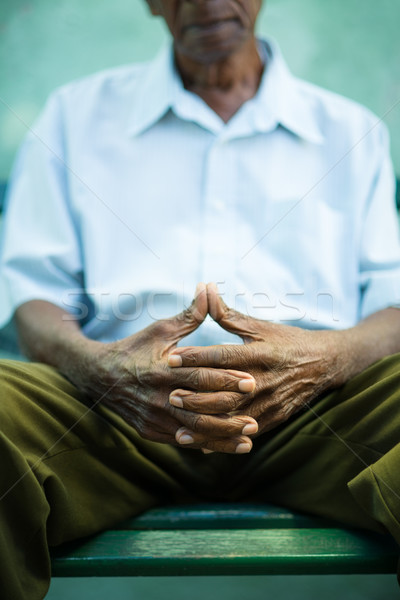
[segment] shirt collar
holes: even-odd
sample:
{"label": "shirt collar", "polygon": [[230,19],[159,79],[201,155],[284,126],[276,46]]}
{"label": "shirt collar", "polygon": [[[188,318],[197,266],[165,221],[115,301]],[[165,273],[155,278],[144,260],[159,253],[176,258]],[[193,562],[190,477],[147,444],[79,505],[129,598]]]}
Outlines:
{"label": "shirt collar", "polygon": [[147,64],[137,83],[128,121],[128,133],[131,135],[137,135],[158,121],[171,107],[176,87],[181,85],[173,63],[173,52],[172,46],[163,48],[153,61]]}
{"label": "shirt collar", "polygon": [[318,120],[318,116],[314,102],[304,89],[304,82],[294,77],[289,70],[277,44],[270,40],[260,40],[260,49],[265,58],[267,66],[257,94],[253,100],[258,104],[257,119],[259,129],[263,131],[271,130],[273,124],[282,126],[296,135],[312,143],[321,144],[325,139]]}
{"label": "shirt collar", "polygon": [[[290,72],[276,43],[269,40],[260,40],[260,52],[265,57],[266,69],[256,96],[246,103],[233,119],[240,113],[251,109],[254,132],[262,132],[271,131],[280,125],[299,137],[316,144],[322,143],[324,139],[312,101],[305,93],[301,81],[296,79]],[[139,80],[140,91],[135,96],[132,103],[128,121],[128,134],[133,135],[139,134],[160,120],[169,110],[173,110],[179,117],[190,119],[190,111],[186,106],[188,98],[194,95],[185,90],[175,67],[172,45],[162,49],[155,59],[151,61]],[[204,103],[197,97],[193,99],[197,105],[196,118],[200,117]],[[221,128],[221,120],[215,115],[215,129]],[[212,111],[208,110],[209,123]],[[209,107],[204,107],[205,114]],[[220,126],[216,126],[219,120]]]}

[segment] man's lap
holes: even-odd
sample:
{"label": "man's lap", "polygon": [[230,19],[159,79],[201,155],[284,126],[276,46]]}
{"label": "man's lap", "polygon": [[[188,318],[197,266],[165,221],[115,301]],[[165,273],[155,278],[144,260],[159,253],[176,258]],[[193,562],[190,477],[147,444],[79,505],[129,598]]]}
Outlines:
{"label": "man's lap", "polygon": [[[56,518],[52,542],[57,544],[68,536],[84,535],[157,504],[211,500],[267,501],[334,518],[346,524],[381,530],[380,520],[397,538],[397,517],[400,513],[400,481],[394,466],[398,455],[394,448],[398,442],[399,421],[396,408],[400,400],[400,354],[380,361],[336,391],[305,408],[285,426],[256,438],[253,451],[248,455],[237,456],[216,454],[204,455],[199,451],[172,447],[143,440],[128,424],[99,402],[88,403],[67,380],[53,369],[44,365],[6,361],[0,361],[0,378],[2,423],[20,451],[29,457],[29,464],[44,481],[53,471],[59,482],[59,491],[64,486],[61,505],[65,512],[68,502],[77,527],[61,527],[63,533],[57,533],[60,524]],[[370,464],[378,465],[378,473],[371,477]],[[386,500],[377,502],[377,487]]]}

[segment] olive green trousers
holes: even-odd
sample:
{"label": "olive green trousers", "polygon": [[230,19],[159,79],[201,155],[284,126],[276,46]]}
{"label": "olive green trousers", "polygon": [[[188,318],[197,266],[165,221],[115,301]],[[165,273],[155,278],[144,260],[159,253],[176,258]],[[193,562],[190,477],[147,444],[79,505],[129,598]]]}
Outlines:
{"label": "olive green trousers", "polygon": [[252,452],[247,455],[203,454],[199,451],[173,447],[144,440],[120,418],[103,406],[91,407],[70,383],[53,369],[44,365],[0,360],[0,442],[1,446],[0,503],[1,528],[0,597],[5,600],[40,600],[46,595],[51,574],[48,547],[107,528],[119,521],[159,504],[210,501],[272,502],[291,508],[335,519],[344,524],[390,533],[400,544],[400,354],[382,359],[338,390],[323,397],[276,430],[256,438]]}

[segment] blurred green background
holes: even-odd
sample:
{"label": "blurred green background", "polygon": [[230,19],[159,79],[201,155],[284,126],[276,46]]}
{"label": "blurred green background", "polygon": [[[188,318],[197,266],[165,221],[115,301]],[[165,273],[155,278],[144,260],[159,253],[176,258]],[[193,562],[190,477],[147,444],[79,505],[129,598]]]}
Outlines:
{"label": "blurred green background", "polygon": [[[16,149],[26,130],[38,113],[50,91],[55,87],[70,80],[103,68],[151,57],[168,37],[161,21],[150,16],[144,0],[52,0],[0,0],[0,180],[8,176]],[[279,41],[290,67],[297,75],[358,100],[370,108],[388,124],[392,135],[392,148],[397,174],[400,172],[400,2],[395,0],[276,0],[265,0],[259,24],[260,32],[269,34]]]}

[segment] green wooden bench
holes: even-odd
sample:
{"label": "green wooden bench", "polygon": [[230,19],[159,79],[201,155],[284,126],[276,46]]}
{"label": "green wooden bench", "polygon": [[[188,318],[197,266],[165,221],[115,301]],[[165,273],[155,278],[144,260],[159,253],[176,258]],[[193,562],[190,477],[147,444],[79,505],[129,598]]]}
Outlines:
{"label": "green wooden bench", "polygon": [[214,504],[210,505],[157,508],[93,537],[62,546],[52,551],[52,576],[110,576],[246,575],[395,573],[400,549],[389,536],[341,528],[337,523],[291,512],[282,508],[264,505],[230,504]]}
{"label": "green wooden bench", "polygon": [[[52,549],[52,572],[55,577],[117,576],[214,575],[331,574],[396,573],[399,550],[397,545],[390,537],[342,528],[336,523],[299,514],[275,506],[236,504],[228,505],[215,504],[198,506],[157,508],[93,537]],[[3,206],[5,184],[0,181],[0,214]],[[0,341],[0,345],[7,350],[7,339]],[[398,185],[397,201],[400,209],[400,185]]]}

